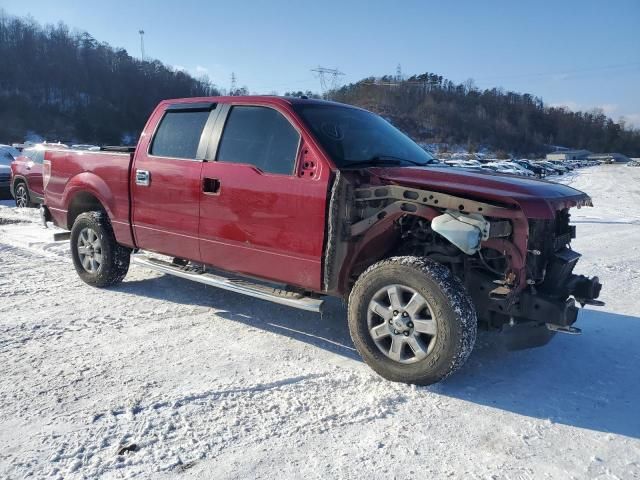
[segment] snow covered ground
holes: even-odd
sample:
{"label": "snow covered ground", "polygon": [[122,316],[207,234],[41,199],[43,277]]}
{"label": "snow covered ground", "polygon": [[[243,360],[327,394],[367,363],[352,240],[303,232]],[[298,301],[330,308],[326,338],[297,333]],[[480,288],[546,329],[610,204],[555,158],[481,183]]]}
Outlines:
{"label": "snow covered ground", "polygon": [[[107,290],[96,290],[79,281],[69,258],[67,244],[50,242],[52,232],[37,225],[37,211],[17,211],[7,202],[0,202],[0,478],[218,478],[380,478],[488,478],[497,479],[582,478],[625,479],[640,477],[640,169],[606,166],[583,170],[561,180],[592,194],[596,207],[573,211],[579,234],[573,247],[584,254],[578,270],[602,278],[606,308],[584,310],[578,322],[584,333],[577,337],[559,335],[547,346],[529,351],[505,352],[493,336],[483,336],[465,367],[444,383],[423,389],[382,381],[359,360],[349,338],[343,306],[334,301],[324,318],[133,267],[123,285]],[[136,450],[117,455],[120,446],[133,444]]]}

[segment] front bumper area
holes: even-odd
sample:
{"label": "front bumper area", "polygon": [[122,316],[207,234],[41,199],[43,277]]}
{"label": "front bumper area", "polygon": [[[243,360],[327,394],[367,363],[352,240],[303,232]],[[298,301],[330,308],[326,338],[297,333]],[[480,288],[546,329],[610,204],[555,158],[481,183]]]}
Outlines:
{"label": "front bumper area", "polygon": [[488,294],[497,286],[491,276],[476,270],[469,273],[466,280],[467,288],[473,299],[480,323],[489,330],[499,330],[510,334],[515,340],[511,348],[526,348],[544,345],[553,337],[553,332],[549,332],[548,326],[563,329],[571,326],[577,321],[579,309],[575,302],[591,304],[602,304],[596,300],[602,286],[596,277],[592,278],[570,274],[562,291],[569,292],[566,296],[557,297],[531,287],[517,294],[517,298],[493,298]]}
{"label": "front bumper area", "polygon": [[496,287],[492,278],[479,272],[474,272],[469,275],[467,286],[475,304],[478,317],[488,323],[490,327],[498,327],[506,322],[513,323],[535,322],[542,324],[550,323],[563,326],[570,326],[577,320],[578,308],[573,298],[557,299],[528,289],[519,293],[515,301],[508,298],[491,298],[488,293]]}

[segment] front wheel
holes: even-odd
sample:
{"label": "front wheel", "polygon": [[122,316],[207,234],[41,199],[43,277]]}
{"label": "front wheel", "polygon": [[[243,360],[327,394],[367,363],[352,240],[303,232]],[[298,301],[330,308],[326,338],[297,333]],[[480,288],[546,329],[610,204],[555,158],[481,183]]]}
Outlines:
{"label": "front wheel", "polygon": [[426,258],[406,256],[389,258],[372,265],[358,279],[349,297],[349,328],[356,348],[366,363],[375,371],[388,380],[421,385],[436,383],[451,374],[464,364],[473,349],[477,331],[477,321],[475,309],[462,283],[445,267]]}
{"label": "front wheel", "polygon": [[128,272],[131,250],[117,243],[110,221],[104,212],[87,212],[79,215],[74,222],[71,232],[71,252],[75,268],[79,276],[87,284],[98,287],[107,287],[121,282]]}

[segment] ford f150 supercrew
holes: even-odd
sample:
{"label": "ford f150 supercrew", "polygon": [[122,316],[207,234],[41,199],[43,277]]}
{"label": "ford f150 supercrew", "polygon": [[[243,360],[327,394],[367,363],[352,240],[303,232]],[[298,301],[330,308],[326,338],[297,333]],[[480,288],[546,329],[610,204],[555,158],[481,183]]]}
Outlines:
{"label": "ford f150 supercrew", "polygon": [[325,295],[341,297],[348,301],[348,324],[357,351],[374,370],[387,379],[418,384],[436,383],[460,367],[472,352],[478,328],[501,331],[520,346],[544,345],[556,332],[576,333],[577,303],[596,305],[601,286],[597,277],[589,278],[572,273],[580,255],[569,247],[576,230],[570,223],[569,209],[592,205],[589,196],[568,186],[509,175],[434,167],[435,158],[378,115],[349,105],[299,98],[249,96],[178,99],[162,101],[148,120],[136,148],[106,147],[99,151],[46,151],[44,166],[45,200],[43,216],[68,231],[75,268],[84,282],[102,288],[124,279],[131,259],[151,269],[298,308],[320,312]]}

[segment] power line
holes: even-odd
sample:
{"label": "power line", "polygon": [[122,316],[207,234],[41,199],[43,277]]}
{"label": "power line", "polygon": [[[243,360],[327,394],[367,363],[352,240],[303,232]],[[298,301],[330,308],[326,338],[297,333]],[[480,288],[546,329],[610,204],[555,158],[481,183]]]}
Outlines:
{"label": "power line", "polygon": [[605,72],[629,68],[640,67],[640,62],[630,62],[630,63],[606,65],[578,68],[574,69],[545,72],[534,72],[517,74],[497,75],[476,77],[476,79],[483,80],[499,78],[525,78],[534,77],[557,76],[561,76],[574,74],[595,73]]}
{"label": "power line", "polygon": [[327,97],[329,91],[333,91],[338,87],[339,83],[339,77],[346,75],[337,69],[331,69],[319,66],[316,68],[311,70],[319,78],[323,97]]}

